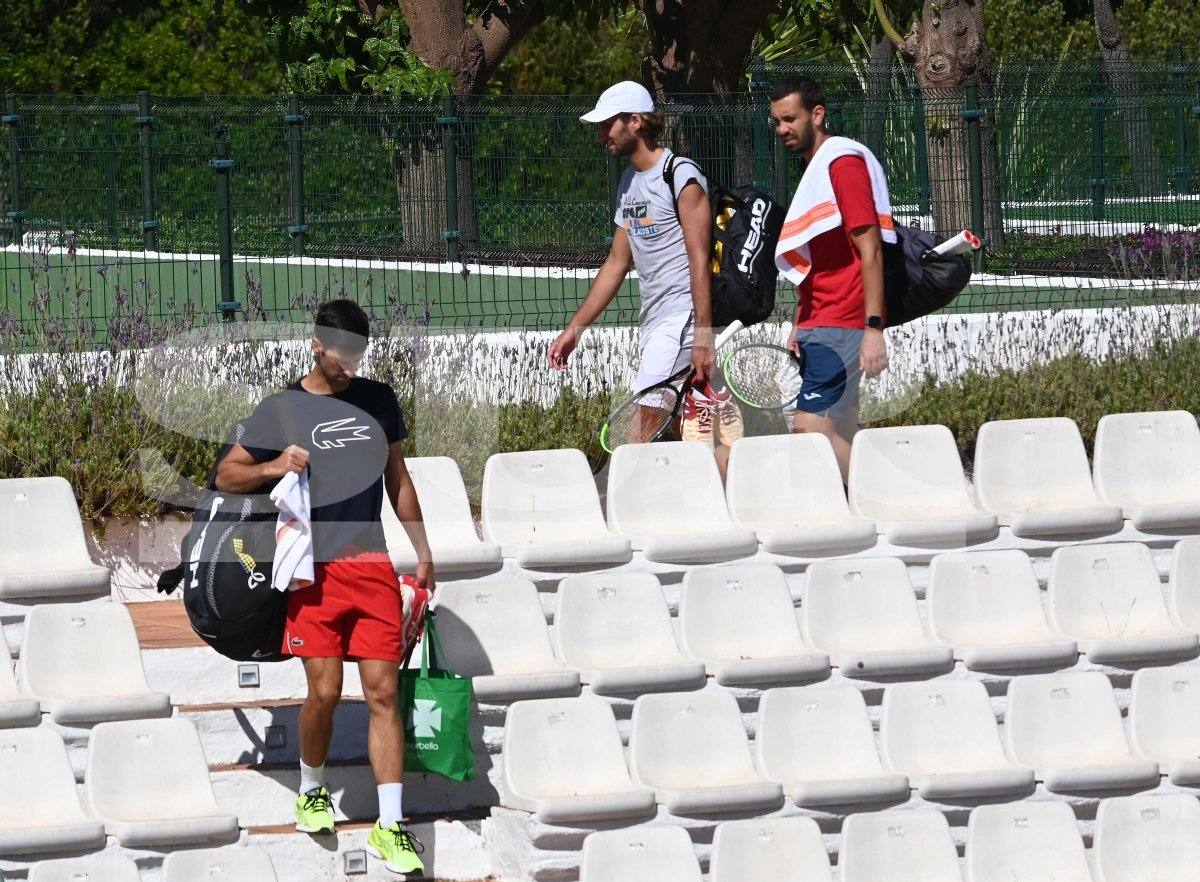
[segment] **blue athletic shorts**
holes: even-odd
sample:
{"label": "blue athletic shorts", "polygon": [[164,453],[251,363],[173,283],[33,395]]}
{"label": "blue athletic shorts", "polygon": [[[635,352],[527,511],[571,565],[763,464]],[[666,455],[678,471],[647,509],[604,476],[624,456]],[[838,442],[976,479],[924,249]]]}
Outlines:
{"label": "blue athletic shorts", "polygon": [[805,364],[800,392],[796,401],[797,410],[838,420],[851,415],[858,407],[861,372],[859,360],[864,330],[831,327],[796,330],[796,338],[805,353]]}

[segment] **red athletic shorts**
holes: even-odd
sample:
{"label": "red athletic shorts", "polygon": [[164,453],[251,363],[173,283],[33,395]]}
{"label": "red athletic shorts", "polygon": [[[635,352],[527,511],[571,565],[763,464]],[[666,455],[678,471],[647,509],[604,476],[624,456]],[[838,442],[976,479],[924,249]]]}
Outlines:
{"label": "red athletic shorts", "polygon": [[382,552],[357,552],[353,556],[315,564],[314,585],[288,593],[285,630],[282,651],[300,657],[334,657],[402,662],[404,654],[402,598],[398,579],[387,554]]}

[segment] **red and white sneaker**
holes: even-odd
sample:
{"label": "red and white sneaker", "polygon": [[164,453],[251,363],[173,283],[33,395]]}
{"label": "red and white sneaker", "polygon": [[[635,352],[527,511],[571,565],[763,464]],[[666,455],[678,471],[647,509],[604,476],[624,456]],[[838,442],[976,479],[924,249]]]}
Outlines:
{"label": "red and white sneaker", "polygon": [[403,624],[403,639],[406,652],[416,645],[423,635],[426,611],[432,594],[428,589],[420,585],[413,576],[405,574],[400,577],[400,586],[402,602]]}
{"label": "red and white sneaker", "polygon": [[721,445],[730,446],[744,435],[744,427],[743,416],[739,405],[728,388],[723,388],[711,396],[715,413],[714,423],[716,434],[716,443]]}
{"label": "red and white sneaker", "polygon": [[714,435],[714,420],[715,412],[713,399],[705,391],[712,391],[706,386],[704,390],[694,386],[689,387],[685,394],[682,419],[680,429],[680,436],[683,441],[703,443],[711,449],[715,446]]}

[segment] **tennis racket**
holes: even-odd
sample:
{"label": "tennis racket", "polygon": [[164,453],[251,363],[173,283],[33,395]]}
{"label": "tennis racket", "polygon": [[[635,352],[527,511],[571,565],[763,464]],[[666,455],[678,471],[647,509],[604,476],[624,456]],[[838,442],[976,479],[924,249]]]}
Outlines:
{"label": "tennis racket", "polygon": [[[689,365],[669,378],[635,393],[615,409],[601,428],[600,439],[602,448],[611,455],[618,446],[629,443],[646,443],[660,440],[671,430],[680,410],[684,394],[694,376],[694,369]],[[734,321],[713,341],[716,351],[744,326],[740,321]]]}
{"label": "tennis racket", "polygon": [[765,411],[781,411],[793,405],[800,392],[804,363],[803,354],[798,357],[790,350],[777,345],[765,343],[749,343],[734,348],[724,358],[722,368],[726,384],[738,401],[754,409]]}

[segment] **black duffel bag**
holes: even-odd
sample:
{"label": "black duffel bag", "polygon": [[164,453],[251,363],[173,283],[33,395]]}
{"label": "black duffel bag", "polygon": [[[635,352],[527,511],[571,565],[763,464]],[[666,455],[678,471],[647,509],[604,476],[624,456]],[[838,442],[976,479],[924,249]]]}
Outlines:
{"label": "black duffel bag", "polygon": [[971,260],[966,254],[948,256],[935,254],[932,250],[940,243],[935,234],[910,227],[897,226],[897,243],[883,242],[885,296],[888,327],[903,324],[941,309],[949,304],[965,289],[971,278]]}

